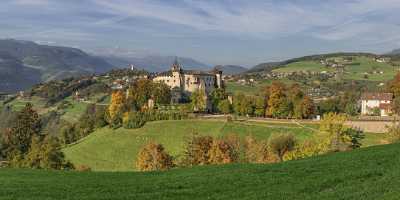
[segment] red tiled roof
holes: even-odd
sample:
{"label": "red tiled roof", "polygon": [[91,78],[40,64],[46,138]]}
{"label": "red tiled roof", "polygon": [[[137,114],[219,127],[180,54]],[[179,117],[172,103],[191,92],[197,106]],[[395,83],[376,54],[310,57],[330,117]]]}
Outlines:
{"label": "red tiled roof", "polygon": [[361,100],[382,100],[391,101],[393,98],[393,94],[391,93],[363,93],[361,97]]}

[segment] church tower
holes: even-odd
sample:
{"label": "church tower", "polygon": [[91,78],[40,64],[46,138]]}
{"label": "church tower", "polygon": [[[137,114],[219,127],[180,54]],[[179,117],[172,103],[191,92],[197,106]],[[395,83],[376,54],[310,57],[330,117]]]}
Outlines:
{"label": "church tower", "polygon": [[184,77],[182,69],[178,61],[178,58],[176,57],[174,62],[171,66],[171,70],[173,79],[173,87],[171,88],[177,87],[183,90],[184,79],[183,79]]}

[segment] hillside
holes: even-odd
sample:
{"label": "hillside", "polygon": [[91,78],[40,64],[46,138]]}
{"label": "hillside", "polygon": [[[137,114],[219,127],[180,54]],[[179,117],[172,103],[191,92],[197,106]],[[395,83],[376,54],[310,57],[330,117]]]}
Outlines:
{"label": "hillside", "polygon": [[27,88],[38,82],[86,74],[101,73],[108,71],[114,67],[102,59],[88,54],[78,49],[66,47],[40,45],[33,42],[8,39],[0,40],[0,68],[1,66],[0,76],[7,77],[0,85],[0,92],[11,92]]}
{"label": "hillside", "polygon": [[97,171],[130,171],[134,170],[134,164],[139,148],[150,141],[155,141],[163,144],[172,155],[177,156],[182,153],[185,139],[193,133],[204,135],[221,136],[233,133],[243,137],[250,134],[261,139],[267,139],[273,133],[293,133],[300,139],[309,138],[312,134],[312,130],[300,127],[294,124],[269,124],[253,123],[249,124],[237,122],[228,123],[223,121],[203,120],[183,120],[179,121],[167,121],[149,122],[143,128],[130,130],[121,128],[116,130],[105,128],[96,131],[83,140],[64,149],[67,159],[71,160],[74,164],[88,166]]}
{"label": "hillside", "polygon": [[[116,130],[105,128],[96,131],[81,141],[64,149],[67,159],[78,165],[85,165],[90,167],[96,171],[130,171],[135,170],[134,165],[139,149],[149,141],[155,141],[164,145],[167,151],[173,155],[178,156],[182,153],[186,138],[191,136],[194,133],[219,137],[231,134],[236,134],[242,138],[248,135],[252,135],[256,138],[266,140],[273,134],[284,133],[292,133],[301,141],[305,139],[313,137],[313,130],[309,128],[318,128],[317,124],[305,124],[305,127],[292,123],[274,123],[236,122],[227,122],[223,120],[201,120],[196,120],[164,121],[150,122],[140,129],[125,129],[121,128]],[[367,146],[380,144],[381,136],[376,137],[376,134],[367,134],[362,146]]]}
{"label": "hillside", "polygon": [[307,61],[318,61],[322,59],[325,59],[333,57],[345,57],[352,56],[359,57],[357,56],[373,57],[377,56],[377,55],[369,53],[364,53],[338,52],[339,53],[319,54],[313,55],[300,57],[277,62],[272,62],[262,63],[255,66],[248,70],[248,73],[267,72],[269,72],[273,70],[292,63]]}
{"label": "hillside", "polygon": [[226,75],[234,75],[242,73],[248,70],[247,68],[241,66],[235,65],[221,65],[214,67],[219,70],[223,71],[223,74]]}
{"label": "hillside", "polygon": [[75,172],[4,169],[0,170],[0,199],[130,199],[230,199],[302,199],[344,199],[362,199],[367,200],[384,199],[398,199],[400,192],[399,170],[400,164],[398,157],[400,150],[400,144],[394,144],[367,148],[348,152],[338,153],[301,160],[268,165],[244,164],[217,166],[208,166],[173,170],[166,172],[139,173],[131,172],[120,173],[100,172],[83,173]]}

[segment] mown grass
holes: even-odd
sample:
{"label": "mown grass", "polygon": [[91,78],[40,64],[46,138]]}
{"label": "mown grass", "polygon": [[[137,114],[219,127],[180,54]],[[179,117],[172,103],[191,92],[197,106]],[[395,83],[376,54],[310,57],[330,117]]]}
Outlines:
{"label": "mown grass", "polygon": [[78,199],[82,200],[95,199],[172,199],[189,199],[193,200],[202,199],[215,199],[226,200],[240,199],[244,200],[263,199],[289,199],[293,200],[336,199],[348,200],[359,199],[367,200],[384,199],[399,199],[400,195],[400,144],[393,144],[366,148],[348,152],[336,153],[302,160],[273,164],[238,164],[219,166],[207,166],[173,170],[165,172],[140,173],[136,172],[76,172],[0,169],[0,199],[29,199],[33,200],[54,199]]}

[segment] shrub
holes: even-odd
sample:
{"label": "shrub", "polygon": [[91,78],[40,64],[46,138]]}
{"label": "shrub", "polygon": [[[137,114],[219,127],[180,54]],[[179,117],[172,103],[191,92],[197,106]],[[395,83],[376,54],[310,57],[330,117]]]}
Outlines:
{"label": "shrub", "polygon": [[317,142],[311,140],[307,140],[302,143],[303,144],[297,145],[295,146],[294,150],[288,152],[284,155],[283,160],[295,160],[310,157],[321,154],[325,148],[323,148],[322,144],[318,144]]}
{"label": "shrub", "polygon": [[173,162],[173,158],[167,153],[162,145],[152,142],[150,142],[141,149],[137,157],[137,159],[136,166],[138,170],[143,171],[152,171],[163,170],[167,170],[173,167],[174,166]]}
{"label": "shrub", "polygon": [[128,129],[132,129],[139,128],[145,125],[146,121],[144,114],[143,114],[140,112],[128,112],[124,114],[123,121],[123,127]]}
{"label": "shrub", "polygon": [[273,136],[273,137],[269,139],[268,144],[270,151],[276,155],[279,160],[279,161],[283,161],[283,158],[286,153],[294,149],[295,145],[296,145],[296,141],[295,137],[291,134],[278,134],[280,135]]}
{"label": "shrub", "polygon": [[246,136],[245,141],[244,148],[245,146],[245,152],[244,150],[246,162],[253,163],[267,163],[276,162],[276,159],[269,154],[271,154],[268,149],[268,145],[266,141],[258,141],[252,136]]}
{"label": "shrub", "polygon": [[211,148],[211,146],[213,142],[213,138],[210,136],[202,136],[194,135],[189,139],[187,140],[184,152],[184,156],[182,161],[181,162],[182,166],[187,166],[204,165],[209,164],[209,152]]}
{"label": "shrub", "polygon": [[239,158],[238,149],[236,149],[234,144],[227,141],[228,140],[220,139],[214,139],[210,149],[209,152],[209,163],[212,164],[225,164],[230,163],[237,162]]}

